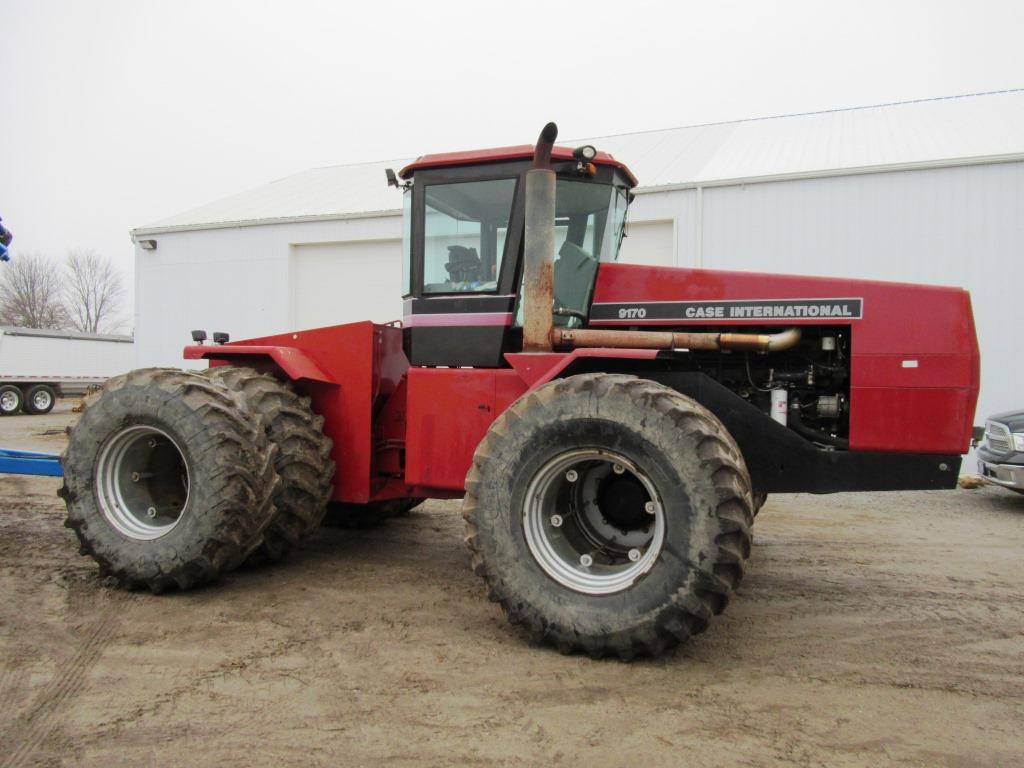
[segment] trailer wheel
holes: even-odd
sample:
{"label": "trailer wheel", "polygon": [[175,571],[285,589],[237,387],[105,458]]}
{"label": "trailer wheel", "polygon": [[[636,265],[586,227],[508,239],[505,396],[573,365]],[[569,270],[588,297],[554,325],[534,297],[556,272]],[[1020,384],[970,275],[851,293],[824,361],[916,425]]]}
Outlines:
{"label": "trailer wheel", "polygon": [[613,653],[624,660],[643,654],[655,656],[705,629],[712,615],[722,612],[740,581],[751,544],[752,504],[748,472],[735,442],[715,416],[693,400],[654,382],[616,374],[585,374],[550,383],[520,399],[496,420],[478,447],[467,480],[463,512],[474,571],[485,580],[491,599],[500,602],[511,623],[523,625],[535,640],[552,644],[563,652],[583,651],[595,657]]}
{"label": "trailer wheel", "polygon": [[250,368],[231,366],[218,366],[207,371],[206,375],[239,395],[272,444],[278,447],[274,467],[281,480],[273,497],[275,509],[274,517],[264,533],[263,542],[250,558],[251,563],[280,560],[321,524],[332,489],[336,463],[331,459],[332,440],[324,435],[322,430],[324,419],[311,411],[309,398],[297,395],[289,384]]}
{"label": "trailer wheel", "polygon": [[167,369],[142,369],[109,379],[100,391],[87,397],[81,417],[71,432],[62,460],[65,480],[59,494],[67,503],[67,525],[79,538],[82,554],[91,555],[99,564],[101,573],[125,587],[145,587],[156,593],[175,587],[185,589],[211,581],[241,563],[259,544],[273,511],[271,498],[278,481],[273,465],[276,450],[246,416],[239,398],[199,374]]}
{"label": "trailer wheel", "polygon": [[16,414],[22,409],[23,399],[23,393],[17,386],[11,385],[4,385],[0,387],[0,415],[6,416]]}
{"label": "trailer wheel", "polygon": [[50,412],[54,407],[56,398],[56,394],[53,388],[45,384],[37,384],[28,389],[25,395],[24,409],[28,413],[34,415],[42,415]]}
{"label": "trailer wheel", "polygon": [[381,525],[389,519],[404,516],[426,500],[422,498],[401,498],[366,504],[335,502],[328,504],[328,510],[323,524],[329,527],[347,529],[365,529]]}

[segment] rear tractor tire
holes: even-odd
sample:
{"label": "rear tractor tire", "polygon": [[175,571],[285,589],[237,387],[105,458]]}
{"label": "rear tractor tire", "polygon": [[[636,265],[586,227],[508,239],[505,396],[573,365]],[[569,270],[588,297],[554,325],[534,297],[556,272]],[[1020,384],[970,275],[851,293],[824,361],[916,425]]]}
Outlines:
{"label": "rear tractor tire", "polygon": [[246,415],[241,400],[220,385],[196,373],[163,369],[143,369],[109,379],[100,391],[89,395],[62,457],[64,484],[59,493],[67,505],[66,525],[77,534],[82,552],[97,560],[101,574],[126,587],[146,587],[156,594],[170,588],[186,589],[211,581],[240,564],[260,543],[273,511],[272,497],[278,481],[274,468],[275,449]]}
{"label": "rear tractor tire", "polygon": [[246,410],[265,434],[269,443],[277,448],[274,465],[280,481],[273,495],[274,515],[264,534],[262,543],[249,558],[252,564],[281,560],[321,524],[333,487],[335,463],[331,458],[332,440],[323,434],[323,417],[312,413],[309,398],[296,395],[290,384],[247,367],[219,366],[204,372],[210,379],[221,384],[240,397]]}
{"label": "rear tractor tire", "polygon": [[389,519],[406,516],[426,500],[422,498],[401,498],[363,504],[337,502],[329,504],[327,514],[324,520],[324,525],[334,528],[351,529],[366,529],[381,526]]}
{"label": "rear tractor tire", "polygon": [[477,449],[467,480],[463,512],[474,571],[485,580],[491,599],[500,602],[511,623],[523,625],[535,641],[549,643],[565,653],[581,651],[595,657],[613,654],[626,661],[638,655],[656,656],[704,630],[712,616],[723,611],[741,579],[751,546],[752,502],[749,475],[737,446],[720,421],[697,402],[657,383],[619,374],[584,374],[550,383],[519,399],[497,419]]}

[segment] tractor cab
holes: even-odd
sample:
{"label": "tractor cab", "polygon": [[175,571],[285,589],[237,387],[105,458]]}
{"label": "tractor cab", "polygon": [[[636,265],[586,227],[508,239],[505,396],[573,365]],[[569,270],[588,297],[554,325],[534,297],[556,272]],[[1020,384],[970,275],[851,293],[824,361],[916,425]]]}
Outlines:
{"label": "tractor cab", "polygon": [[[404,190],[403,286],[405,351],[413,365],[492,367],[505,366],[504,353],[522,350],[525,177],[536,151],[531,145],[488,150],[423,156],[400,171],[401,184],[392,172],[388,180]],[[554,325],[572,328],[585,326],[599,264],[617,259],[635,178],[623,164],[587,145],[576,149],[553,147],[550,168],[556,172],[554,236]]]}

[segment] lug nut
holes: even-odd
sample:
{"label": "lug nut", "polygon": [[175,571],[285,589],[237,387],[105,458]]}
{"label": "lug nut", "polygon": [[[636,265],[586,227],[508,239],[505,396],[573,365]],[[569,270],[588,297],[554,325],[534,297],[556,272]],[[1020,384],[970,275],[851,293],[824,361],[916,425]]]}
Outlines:
{"label": "lug nut", "polygon": [[565,477],[567,481],[571,483],[575,483],[578,479],[578,475],[577,471],[571,469],[566,472]]}
{"label": "lug nut", "polygon": [[563,523],[563,519],[561,515],[556,514],[551,516],[550,523],[553,527],[557,528],[561,527]]}
{"label": "lug nut", "polygon": [[615,463],[613,466],[613,472],[620,475],[625,472],[625,468],[622,464]]}
{"label": "lug nut", "polygon": [[657,508],[656,504],[652,501],[649,501],[645,504],[644,508],[647,513],[653,515],[657,512]]}
{"label": "lug nut", "polygon": [[641,557],[641,553],[639,549],[635,548],[629,550],[628,555],[629,560],[633,562],[637,562]]}
{"label": "lug nut", "polygon": [[580,558],[580,562],[581,566],[586,567],[590,567],[593,563],[593,557],[589,554],[583,554]]}

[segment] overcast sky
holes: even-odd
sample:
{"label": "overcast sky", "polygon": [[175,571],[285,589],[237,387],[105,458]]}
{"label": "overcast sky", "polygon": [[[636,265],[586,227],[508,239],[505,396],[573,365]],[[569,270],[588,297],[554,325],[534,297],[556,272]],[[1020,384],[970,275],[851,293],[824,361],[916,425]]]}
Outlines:
{"label": "overcast sky", "polygon": [[645,2],[638,0],[570,2],[357,2],[80,1],[0,0],[0,215],[15,235],[15,248],[61,255],[69,248],[91,248],[109,255],[127,272],[133,255],[128,230],[226,195],[314,166],[396,158],[437,151],[532,142],[545,121],[557,120],[563,137],[588,136],[1020,87],[1024,84],[1024,2]]}

